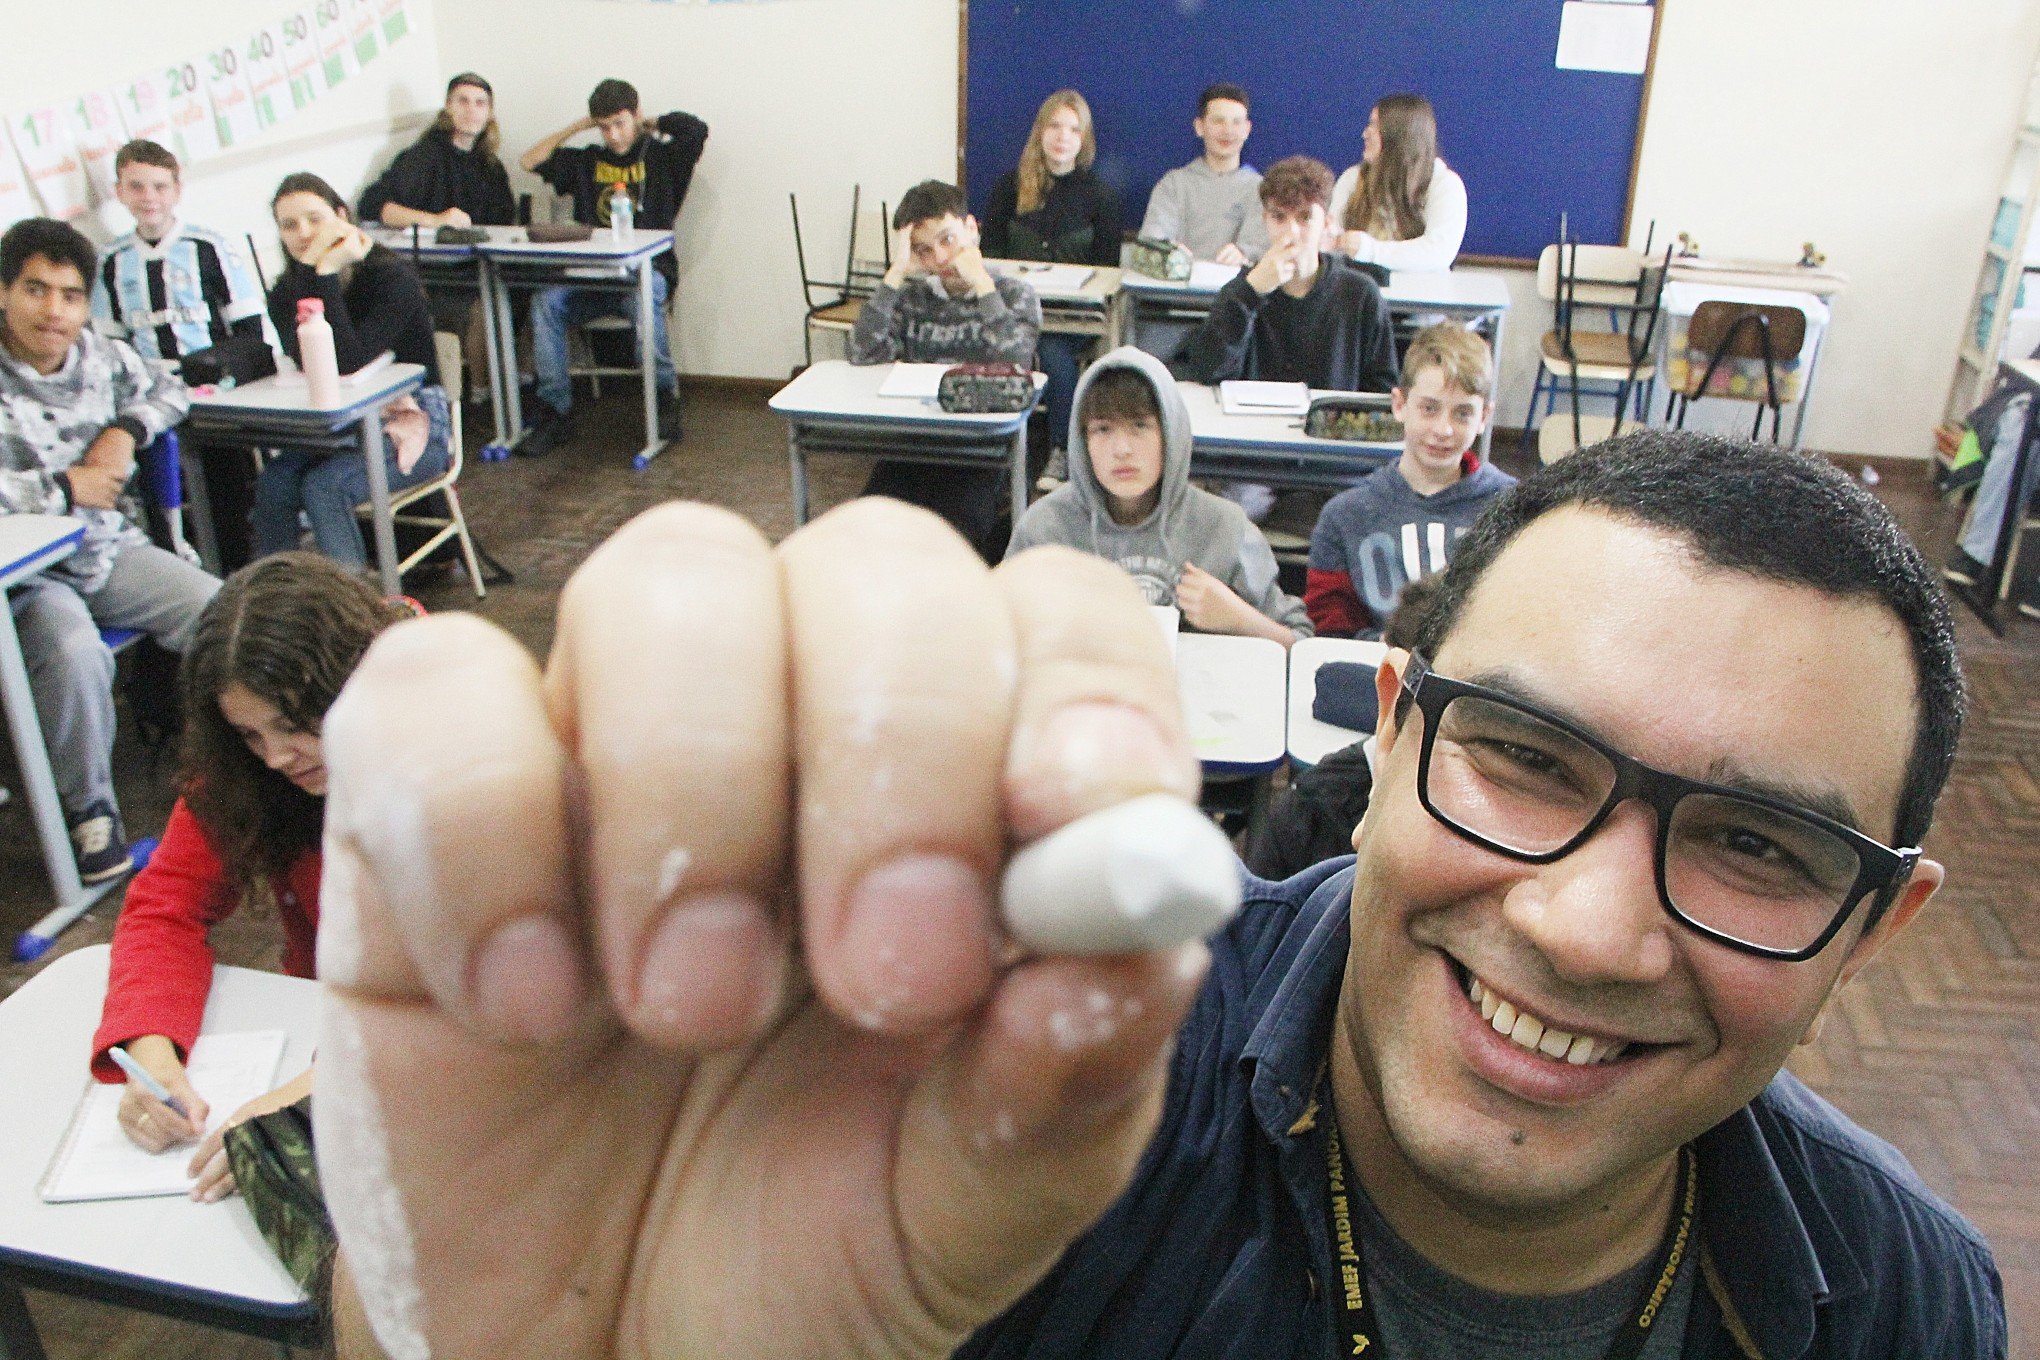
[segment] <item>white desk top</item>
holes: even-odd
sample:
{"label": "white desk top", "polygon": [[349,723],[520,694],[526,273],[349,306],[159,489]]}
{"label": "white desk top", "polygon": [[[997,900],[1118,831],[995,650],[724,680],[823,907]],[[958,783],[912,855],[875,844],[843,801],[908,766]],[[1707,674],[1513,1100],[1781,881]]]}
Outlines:
{"label": "white desk top", "polygon": [[672,249],[675,235],[671,230],[634,230],[626,243],[615,242],[606,228],[595,228],[589,240],[546,243],[533,242],[521,234],[497,240],[493,232],[490,240],[474,247],[478,252],[505,262],[565,262],[583,265],[627,265]]}
{"label": "white desk top", "polygon": [[[996,276],[1017,277],[1034,288],[1041,302],[1048,305],[1084,305],[1104,307],[1121,288],[1122,271],[1116,266],[1051,265],[1041,262],[998,259],[986,259],[986,267]],[[1088,277],[1079,288],[1059,288],[1044,286],[1044,277],[1050,269],[1088,270]]]}
{"label": "white desk top", "polygon": [[1262,638],[1184,632],[1177,635],[1175,653],[1179,691],[1193,748],[1203,765],[1234,770],[1264,770],[1281,763],[1285,750],[1284,708],[1287,685],[1287,653],[1279,643]]}
{"label": "white desk top", "polygon": [[204,417],[224,418],[265,416],[303,419],[324,419],[336,426],[347,424],[349,419],[421,385],[426,370],[419,364],[390,363],[359,382],[343,377],[340,384],[341,406],[322,407],[311,404],[308,389],[300,376],[281,374],[192,398],[191,413]]}
{"label": "white desk top", "polygon": [[[1505,311],[1511,306],[1511,297],[1506,279],[1494,273],[1465,271],[1396,271],[1382,291],[1385,302],[1397,311]],[[1122,286],[1133,291],[1181,301],[1210,300],[1216,298],[1219,287],[1199,287],[1189,281],[1172,282],[1127,272],[1123,275]]]}
{"label": "white desk top", "polygon": [[[477,244],[440,243],[435,239],[437,227],[418,227],[416,231],[415,254],[428,263],[442,263],[474,258],[478,252]],[[413,229],[370,225],[363,229],[375,241],[402,255],[409,256],[414,253]],[[491,240],[507,243],[526,240],[525,228],[514,226],[486,226],[479,229],[489,233]]]}
{"label": "white desk top", "polygon": [[1785,287],[1755,287],[1738,284],[1725,284],[1708,279],[1691,281],[1670,281],[1664,288],[1662,301],[1665,311],[1672,316],[1690,317],[1704,301],[1738,302],[1777,306],[1790,306],[1802,311],[1811,326],[1817,329],[1825,326],[1830,318],[1830,308],[1812,292],[1795,290]]}
{"label": "white desk top", "polygon": [[1792,262],[1739,259],[1715,259],[1703,257],[1674,257],[1669,270],[1669,280],[1783,289],[1809,292],[1824,298],[1837,294],[1849,286],[1847,276],[1828,270],[1803,268]]}
{"label": "white desk top", "polygon": [[1370,734],[1325,723],[1312,716],[1318,667],[1328,662],[1352,662],[1378,666],[1387,649],[1380,641],[1312,637],[1298,640],[1289,650],[1289,672],[1287,750],[1291,761],[1313,766],[1332,753],[1363,739]]}
{"label": "white desk top", "polygon": [[[45,1205],[36,1190],[88,1079],[89,1046],[100,1015],[110,950],[99,944],[59,957],[0,1005],[0,1169],[0,1260],[14,1259],[91,1276],[117,1277],[121,1283],[167,1295],[197,1296],[272,1318],[297,1316],[308,1302],[261,1237],[240,1196],[205,1206],[180,1196]],[[225,1032],[284,1027],[288,1035],[281,1073],[293,1077],[310,1064],[318,1029],[319,989],[313,981],[220,965],[204,1015],[203,1029]]]}
{"label": "white desk top", "polygon": [[86,527],[83,521],[68,517],[31,514],[0,514],[0,591],[70,555],[82,539]]}
{"label": "white desk top", "polygon": [[[1379,463],[1401,456],[1401,442],[1371,442],[1317,438],[1303,433],[1304,416],[1283,414],[1237,415],[1225,413],[1216,387],[1178,380],[1178,390],[1188,408],[1193,442],[1211,447],[1245,448],[1268,452],[1305,453]],[[1312,390],[1311,397],[1351,394]]]}
{"label": "white desk top", "polygon": [[[998,413],[944,413],[936,400],[880,396],[877,392],[891,371],[892,364],[857,366],[843,359],[816,362],[771,397],[767,406],[788,419],[831,419],[858,423],[895,424],[970,429],[980,433],[1010,432],[1026,421],[1029,411]],[[1034,374],[1037,393],[1045,382],[1045,375]]]}

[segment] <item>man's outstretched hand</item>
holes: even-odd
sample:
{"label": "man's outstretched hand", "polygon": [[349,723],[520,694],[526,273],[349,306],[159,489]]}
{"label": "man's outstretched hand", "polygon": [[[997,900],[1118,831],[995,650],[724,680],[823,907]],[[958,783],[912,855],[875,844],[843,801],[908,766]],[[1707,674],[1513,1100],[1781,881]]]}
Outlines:
{"label": "man's outstretched hand", "polygon": [[566,587],[547,672],[494,627],[462,613],[402,623],[376,644],[327,718],[328,808],[319,970],[329,987],[316,1107],[323,1183],[341,1233],[341,1353],[453,1357],[906,1357],[943,1355],[1032,1284],[1123,1188],[1156,1121],[1171,1039],[1204,974],[1204,948],[1108,958],[1011,958],[996,919],[997,872],[1008,849],[1086,813],[1156,789],[1193,796],[1197,780],[1166,652],[1136,590],[1110,563],[1052,548],[989,570],[934,516],[870,499],[828,514],[774,549],[735,515],[687,504],[650,511],[593,555]]}

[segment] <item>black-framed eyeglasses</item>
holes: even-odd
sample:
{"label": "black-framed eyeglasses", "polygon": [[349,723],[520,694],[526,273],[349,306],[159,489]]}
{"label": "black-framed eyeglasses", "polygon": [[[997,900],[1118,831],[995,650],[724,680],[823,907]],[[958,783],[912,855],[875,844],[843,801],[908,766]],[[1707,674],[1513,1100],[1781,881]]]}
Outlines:
{"label": "black-framed eyeglasses", "polygon": [[1439,675],[1422,656],[1412,655],[1401,684],[1425,719],[1416,784],[1420,803],[1435,820],[1468,841],[1518,861],[1545,865],[1567,856],[1589,840],[1621,801],[1638,798],[1656,813],[1655,881],[1662,906],[1670,915],[1697,933],[1749,954],[1800,962],[1820,952],[1865,898],[1904,883],[1920,857],[1920,849],[1892,849],[1827,816],[1769,797],[1656,769],[1616,750],[1565,720],[1506,693]]}

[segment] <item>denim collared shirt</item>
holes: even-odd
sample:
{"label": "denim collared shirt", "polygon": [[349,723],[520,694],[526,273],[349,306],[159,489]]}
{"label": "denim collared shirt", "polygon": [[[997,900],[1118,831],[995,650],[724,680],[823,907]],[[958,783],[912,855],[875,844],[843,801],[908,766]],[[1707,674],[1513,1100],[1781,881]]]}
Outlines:
{"label": "denim collared shirt", "polygon": [[[1324,1167],[1316,1138],[1294,1132],[1311,1102],[1346,964],[1353,861],[1346,857],[1279,884],[1249,879],[1243,915],[1213,943],[1212,971],[1181,1032],[1159,1129],[1125,1192],[1034,1289],[957,1352],[970,1360],[1145,1360],[1149,1357],[1327,1360],[1335,1354],[1331,1301],[1323,1282],[1338,1279],[1326,1226]],[[1927,1189],[1896,1149],[1866,1133],[1788,1074],[1781,1074],[1751,1104],[1699,1138],[1704,1287],[1696,1289],[1683,1353],[1690,1358],[2004,1357],[2008,1345],[2000,1280],[1987,1246],[1972,1227]]]}

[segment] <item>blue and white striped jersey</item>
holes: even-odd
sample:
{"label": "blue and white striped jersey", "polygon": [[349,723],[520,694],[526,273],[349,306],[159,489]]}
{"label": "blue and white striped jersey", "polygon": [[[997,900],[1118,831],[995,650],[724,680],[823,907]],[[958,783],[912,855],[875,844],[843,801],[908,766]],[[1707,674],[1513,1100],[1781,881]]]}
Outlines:
{"label": "blue and white striped jersey", "polygon": [[264,297],[244,252],[223,233],[178,222],[162,240],[150,244],[131,232],[118,240],[104,253],[92,296],[95,325],[104,335],[129,341],[147,359],[171,362],[224,341],[239,323],[253,318],[258,326],[264,310]]}

